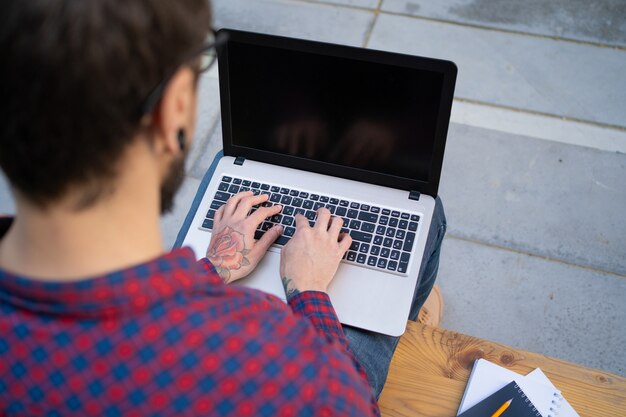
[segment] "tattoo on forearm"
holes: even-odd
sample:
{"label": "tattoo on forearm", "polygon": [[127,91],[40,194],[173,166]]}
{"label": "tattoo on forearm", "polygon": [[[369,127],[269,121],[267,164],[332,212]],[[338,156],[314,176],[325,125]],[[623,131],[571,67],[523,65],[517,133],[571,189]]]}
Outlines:
{"label": "tattoo on forearm", "polygon": [[231,275],[231,271],[240,269],[242,267],[250,265],[250,263],[246,256],[251,251],[245,247],[244,235],[230,227],[226,227],[216,235],[213,238],[207,252],[207,257],[214,266],[225,283],[230,282]]}
{"label": "tattoo on forearm", "polygon": [[296,295],[300,293],[300,291],[296,288],[294,283],[293,280],[287,277],[281,277],[282,281],[285,291],[287,298],[289,298]]}

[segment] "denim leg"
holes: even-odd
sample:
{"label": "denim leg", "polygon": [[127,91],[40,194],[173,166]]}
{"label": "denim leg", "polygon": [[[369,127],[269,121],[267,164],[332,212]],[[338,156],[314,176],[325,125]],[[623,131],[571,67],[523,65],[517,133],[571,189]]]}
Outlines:
{"label": "denim leg", "polygon": [[[356,358],[364,367],[376,398],[380,395],[387,377],[389,365],[397,345],[399,338],[385,335],[344,325],[344,332],[348,340],[351,349]],[[416,320],[419,311],[429,294],[435,282],[438,270],[441,244],[447,228],[446,218],[440,198],[437,197],[434,211],[425,248],[425,253],[422,261],[409,317],[410,320]]]}

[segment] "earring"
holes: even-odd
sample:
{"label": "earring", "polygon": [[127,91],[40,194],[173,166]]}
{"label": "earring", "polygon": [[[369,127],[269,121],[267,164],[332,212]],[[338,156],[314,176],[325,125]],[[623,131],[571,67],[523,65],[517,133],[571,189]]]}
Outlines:
{"label": "earring", "polygon": [[181,151],[184,151],[185,147],[186,140],[186,136],[185,132],[183,128],[180,128],[178,131],[177,138],[179,145]]}

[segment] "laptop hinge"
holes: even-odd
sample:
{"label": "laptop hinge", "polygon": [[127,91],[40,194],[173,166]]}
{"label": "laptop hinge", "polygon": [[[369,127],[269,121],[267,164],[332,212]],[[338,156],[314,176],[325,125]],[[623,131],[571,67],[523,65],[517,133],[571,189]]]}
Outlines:
{"label": "laptop hinge", "polygon": [[243,165],[244,161],[245,161],[245,157],[240,156],[236,158],[234,162],[235,165]]}
{"label": "laptop hinge", "polygon": [[409,198],[410,200],[419,201],[421,194],[420,192],[416,191],[411,191],[409,195]]}

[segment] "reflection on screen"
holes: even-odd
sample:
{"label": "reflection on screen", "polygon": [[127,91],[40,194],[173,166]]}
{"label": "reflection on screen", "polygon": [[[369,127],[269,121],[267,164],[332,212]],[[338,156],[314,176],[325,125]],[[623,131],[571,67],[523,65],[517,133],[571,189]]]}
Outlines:
{"label": "reflection on screen", "polygon": [[443,78],[442,74],[422,70],[306,53],[277,48],[231,42],[229,48],[230,93],[233,143],[238,146],[248,147],[373,171],[427,182],[431,161]]}

